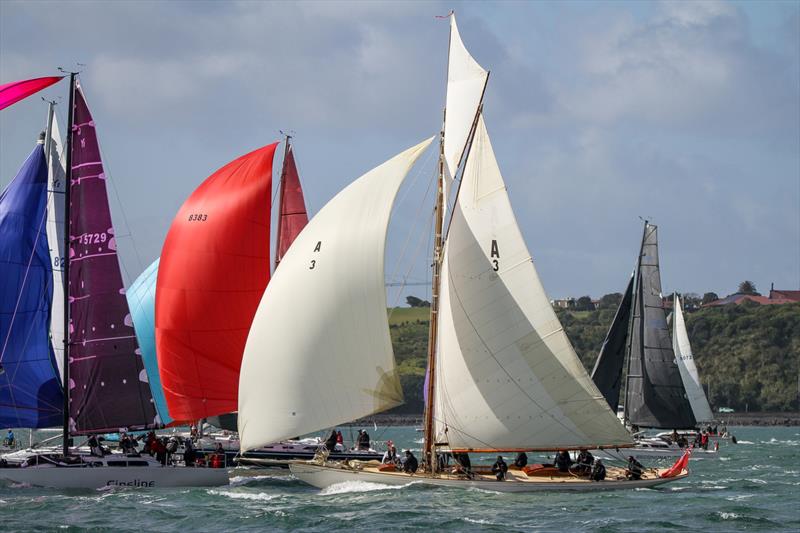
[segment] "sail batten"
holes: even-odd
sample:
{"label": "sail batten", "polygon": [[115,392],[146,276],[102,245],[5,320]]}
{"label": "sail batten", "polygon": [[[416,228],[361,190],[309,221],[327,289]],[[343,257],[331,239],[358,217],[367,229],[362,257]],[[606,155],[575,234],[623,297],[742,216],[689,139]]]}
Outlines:
{"label": "sail batten", "polygon": [[402,403],[402,392],[393,354],[386,315],[384,257],[386,236],[391,208],[400,185],[417,158],[430,143],[430,139],[405,151],[360,177],[339,193],[312,218],[288,250],[262,298],[247,340],[239,383],[239,429],[242,451],[349,421],[394,407]]}
{"label": "sail batten", "polygon": [[624,445],[630,443],[630,438],[584,370],[547,298],[516,222],[482,117],[479,117],[469,156],[467,160],[444,251],[434,401],[436,442],[448,442],[453,449],[529,450],[579,447],[591,445]]}
{"label": "sail batten", "polygon": [[74,116],[71,137],[70,189],[68,270],[69,324],[69,364],[70,432],[76,434],[104,431],[115,431],[121,428],[146,428],[157,427],[156,413],[147,381],[126,299],[117,252],[117,243],[108,202],[105,176],[94,122],[79,83],[74,88]]}

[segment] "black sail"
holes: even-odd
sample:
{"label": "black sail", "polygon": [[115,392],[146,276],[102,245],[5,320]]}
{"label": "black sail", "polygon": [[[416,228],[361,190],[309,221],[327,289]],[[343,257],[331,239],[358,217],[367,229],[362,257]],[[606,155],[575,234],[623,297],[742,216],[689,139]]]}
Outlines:
{"label": "black sail", "polygon": [[662,302],[656,226],[646,222],[635,283],[630,330],[630,350],[625,407],[628,423],[642,427],[673,429],[694,428],[696,423],[684,388],[676,361]]}
{"label": "black sail", "polygon": [[628,335],[634,278],[632,276],[603,343],[591,376],[593,381],[598,388],[613,411],[616,413],[619,403],[622,381],[622,374],[628,342]]}

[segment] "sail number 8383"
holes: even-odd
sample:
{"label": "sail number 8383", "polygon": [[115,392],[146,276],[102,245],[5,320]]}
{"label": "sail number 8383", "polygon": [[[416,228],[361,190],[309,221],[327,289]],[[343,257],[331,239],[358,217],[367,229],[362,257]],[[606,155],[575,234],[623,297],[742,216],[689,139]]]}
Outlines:
{"label": "sail number 8383", "polygon": [[188,221],[191,222],[205,222],[207,219],[207,214],[201,213],[193,213],[188,216]]}

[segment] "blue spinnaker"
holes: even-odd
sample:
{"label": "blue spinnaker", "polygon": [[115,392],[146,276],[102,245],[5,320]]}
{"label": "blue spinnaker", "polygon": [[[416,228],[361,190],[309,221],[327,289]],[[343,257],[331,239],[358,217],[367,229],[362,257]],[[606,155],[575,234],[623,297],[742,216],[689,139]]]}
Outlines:
{"label": "blue spinnaker", "polygon": [[128,303],[130,309],[135,330],[155,406],[161,422],[166,425],[173,421],[169,414],[159,374],[156,351],[155,334],[155,294],[159,260],[157,258],[134,282],[126,292]]}
{"label": "blue spinnaker", "polygon": [[49,331],[53,289],[53,277],[45,224],[48,174],[43,146],[39,143],[25,162],[15,178],[0,195],[0,366],[0,427],[37,428],[59,426],[62,422],[63,395],[51,344]]}

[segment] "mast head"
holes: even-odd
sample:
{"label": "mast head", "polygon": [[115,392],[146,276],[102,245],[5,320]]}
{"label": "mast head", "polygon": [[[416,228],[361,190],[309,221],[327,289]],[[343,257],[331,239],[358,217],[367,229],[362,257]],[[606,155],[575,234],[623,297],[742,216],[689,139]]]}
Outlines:
{"label": "mast head", "polygon": [[46,133],[45,131],[41,131],[38,137],[37,144],[45,144]]}

